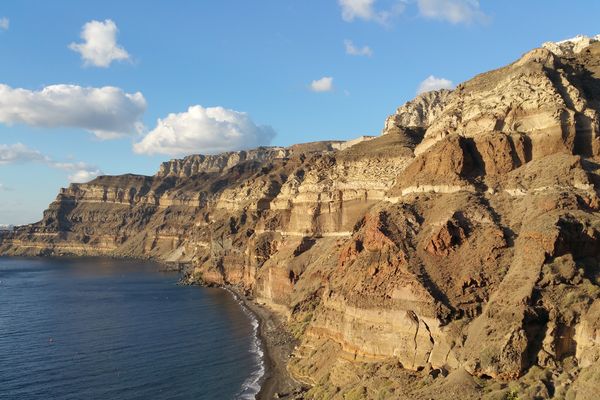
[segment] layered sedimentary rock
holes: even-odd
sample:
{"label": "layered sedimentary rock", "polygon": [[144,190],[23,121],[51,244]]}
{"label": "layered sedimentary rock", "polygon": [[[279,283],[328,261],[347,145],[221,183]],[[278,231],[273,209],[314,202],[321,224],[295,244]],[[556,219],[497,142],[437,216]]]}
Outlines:
{"label": "layered sedimentary rock", "polygon": [[509,66],[482,74],[450,91],[429,92],[404,105],[386,121],[383,135],[348,143],[324,142],[206,156],[192,156],[164,163],[157,175],[105,177],[63,189],[38,223],[0,233],[0,253],[15,255],[103,255],[153,258],[183,266],[190,282],[237,285],[287,318],[289,328],[300,342],[288,366],[294,376],[311,387],[304,398],[500,398],[517,393],[524,398],[593,398],[594,380],[600,370],[599,273],[600,241],[599,155],[600,43],[584,43],[548,45],[530,52]]}
{"label": "layered sedimentary rock", "polygon": [[423,140],[415,150],[418,155],[440,140],[452,134],[468,137],[478,136],[482,132],[495,131],[526,134],[531,143],[533,159],[557,152],[577,153],[588,156],[597,155],[599,151],[597,101],[593,94],[598,83],[584,64],[596,57],[597,45],[587,47],[568,62],[545,48],[535,49],[510,66],[480,75],[460,85],[441,101],[442,109],[430,109],[434,120],[427,127]]}

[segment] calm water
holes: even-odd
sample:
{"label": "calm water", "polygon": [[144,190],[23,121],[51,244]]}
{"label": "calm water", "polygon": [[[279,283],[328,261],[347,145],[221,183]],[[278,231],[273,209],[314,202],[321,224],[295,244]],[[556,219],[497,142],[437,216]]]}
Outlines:
{"label": "calm water", "polygon": [[22,259],[0,258],[0,399],[224,399],[253,398],[261,371],[255,332],[255,323],[228,292],[217,289],[176,286],[178,275],[171,273],[161,273],[155,264],[92,259],[67,260],[53,259]]}

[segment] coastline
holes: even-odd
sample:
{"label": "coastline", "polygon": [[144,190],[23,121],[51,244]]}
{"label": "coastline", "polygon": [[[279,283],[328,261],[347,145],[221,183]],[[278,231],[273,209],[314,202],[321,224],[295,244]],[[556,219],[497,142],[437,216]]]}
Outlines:
{"label": "coastline", "polygon": [[300,398],[304,389],[302,385],[291,377],[287,369],[287,362],[296,344],[295,340],[285,328],[280,316],[258,303],[253,299],[240,292],[239,288],[232,286],[223,286],[223,288],[231,292],[241,304],[258,322],[257,334],[261,344],[263,353],[264,373],[260,381],[260,389],[256,396],[256,400],[287,399],[293,399]]}
{"label": "coastline", "polygon": [[[307,390],[306,386],[292,378],[287,369],[287,363],[298,341],[286,329],[282,317],[243,292],[240,288],[232,285],[209,285],[229,291],[240,304],[258,323],[258,328],[256,332],[262,354],[264,372],[258,380],[259,389],[255,396],[255,400],[287,399],[303,399],[302,394]],[[105,256],[58,255],[60,256],[39,256],[27,257],[19,256],[15,258],[72,259],[106,259],[136,262],[151,262],[157,265],[158,271],[169,272],[175,272],[180,274],[178,284],[183,285],[195,285],[202,286],[202,283],[191,282],[186,278],[185,269],[155,258]],[[15,257],[2,254],[0,257]]]}
{"label": "coastline", "polygon": [[[48,391],[48,398],[67,397],[89,392],[91,397],[128,399],[158,396],[168,398],[182,396],[234,399],[254,399],[260,388],[260,380],[264,374],[260,342],[257,333],[258,321],[229,294],[215,288],[181,287],[176,284],[177,274],[162,274],[155,264],[113,262],[109,259],[65,259],[0,257],[1,291],[6,299],[14,300],[16,308],[6,312],[6,323],[18,336],[0,346],[7,355],[7,364],[14,373],[6,375],[7,381],[3,391],[9,398],[26,398]],[[47,370],[63,369],[57,384],[47,388]],[[31,349],[46,356],[37,358],[23,357]],[[240,396],[242,383],[249,384],[244,396]],[[179,384],[173,385],[171,377],[176,377]],[[19,374],[22,365],[27,375]],[[100,316],[104,323],[95,325]],[[61,384],[64,379],[70,380],[68,385]],[[44,300],[31,302],[32,297]],[[62,363],[67,358],[73,362]]]}

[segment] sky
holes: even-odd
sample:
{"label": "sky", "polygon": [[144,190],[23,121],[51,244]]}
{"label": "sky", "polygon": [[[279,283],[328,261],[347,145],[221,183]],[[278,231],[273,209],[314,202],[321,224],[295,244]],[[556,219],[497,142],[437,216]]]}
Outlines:
{"label": "sky", "polygon": [[0,224],[23,224],[37,221],[59,190],[73,182],[85,182],[101,174],[154,174],[162,161],[196,153],[210,154],[265,145],[281,146],[320,140],[347,140],[363,135],[379,135],[386,117],[420,92],[453,86],[479,73],[506,65],[544,42],[600,33],[600,1],[514,0],[464,0],[163,0],[93,1],[67,0],[2,0],[0,10]]}

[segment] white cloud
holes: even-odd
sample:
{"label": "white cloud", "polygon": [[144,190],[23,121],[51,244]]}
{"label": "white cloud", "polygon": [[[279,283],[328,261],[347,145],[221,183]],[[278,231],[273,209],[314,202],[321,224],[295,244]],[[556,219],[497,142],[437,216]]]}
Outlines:
{"label": "white cloud", "polygon": [[370,47],[369,46],[357,47],[354,44],[351,40],[345,40],[344,42],[346,54],[356,56],[366,56],[370,57],[373,53]]}
{"label": "white cloud", "polygon": [[339,0],[339,4],[342,9],[342,17],[345,21],[352,22],[355,18],[359,18],[367,20],[371,19],[375,16],[374,5],[375,0]]}
{"label": "white cloud", "polygon": [[449,80],[444,78],[439,78],[431,75],[421,82],[417,90],[417,94],[420,94],[426,92],[442,89],[451,89],[454,87],[453,82]]}
{"label": "white cloud", "polygon": [[68,178],[70,182],[76,182],[81,183],[86,182],[102,174],[100,169],[92,165],[82,162],[58,162],[36,150],[32,149],[21,143],[11,144],[13,145],[0,144],[0,165],[17,164],[32,162],[38,162],[52,168],[68,172],[69,174]]}
{"label": "white cloud", "polygon": [[4,17],[0,18],[0,30],[8,30],[10,25],[10,22],[8,18],[7,17]]}
{"label": "white cloud", "polygon": [[22,123],[30,126],[48,128],[81,128],[91,132],[101,139],[108,139],[140,133],[143,128],[140,119],[146,108],[146,102],[144,96],[139,92],[129,94],[116,87],[89,88],[72,85],[54,85],[48,86],[39,91],[34,91],[18,88],[12,88],[6,85],[0,84],[0,122],[6,124]]}
{"label": "white cloud", "polygon": [[100,169],[92,165],[82,162],[69,162],[65,163],[55,162],[51,162],[48,164],[54,168],[62,170],[70,173],[68,177],[69,181],[75,183],[84,183],[90,181],[103,173]]}
{"label": "white cloud", "polygon": [[375,4],[377,0],[338,0],[342,13],[342,19],[347,22],[351,22],[358,18],[367,21],[372,21],[380,23],[384,25],[388,23],[390,18],[398,14],[402,13],[405,7],[403,0],[394,0],[390,6],[386,9],[376,9]]}
{"label": "white cloud", "polygon": [[89,65],[106,68],[114,61],[129,60],[130,56],[126,50],[117,44],[116,37],[118,29],[115,23],[111,20],[107,18],[104,22],[93,20],[84,25],[80,36],[85,41],[82,43],[71,43],[68,48],[81,54],[85,66]]}
{"label": "white cloud", "polygon": [[101,170],[97,169],[93,169],[91,170],[79,170],[72,174],[68,176],[69,181],[73,183],[86,183],[90,181],[103,174]]}
{"label": "white cloud", "polygon": [[420,14],[424,17],[432,19],[447,21],[454,24],[462,23],[483,22],[488,18],[480,9],[479,0],[418,0],[418,6]]}
{"label": "white cloud", "polygon": [[44,156],[38,151],[31,149],[21,143],[17,143],[12,145],[0,144],[0,165],[12,164],[17,163],[24,163],[34,161],[46,161],[46,157]]}
{"label": "white cloud", "polygon": [[480,22],[485,22],[489,20],[488,16],[480,10],[480,5],[479,0],[337,0],[341,8],[342,19],[347,22],[351,22],[358,19],[375,22],[385,25],[389,25],[392,18],[404,12],[405,9],[408,4],[416,3],[418,9],[419,15],[425,18],[449,22],[453,24]]}
{"label": "white cloud", "polygon": [[310,85],[311,90],[315,92],[328,92],[332,90],[333,88],[333,78],[331,77],[324,77],[317,80],[313,80]]}
{"label": "white cloud", "polygon": [[180,113],[171,113],[166,118],[157,120],[157,126],[139,142],[134,144],[134,152],[142,154],[166,154],[172,156],[177,156],[197,153],[212,154],[227,151],[246,149],[269,144],[275,135],[275,131],[269,126],[256,125],[246,113],[219,107],[211,107],[205,108],[199,105],[189,107],[187,111]]}

